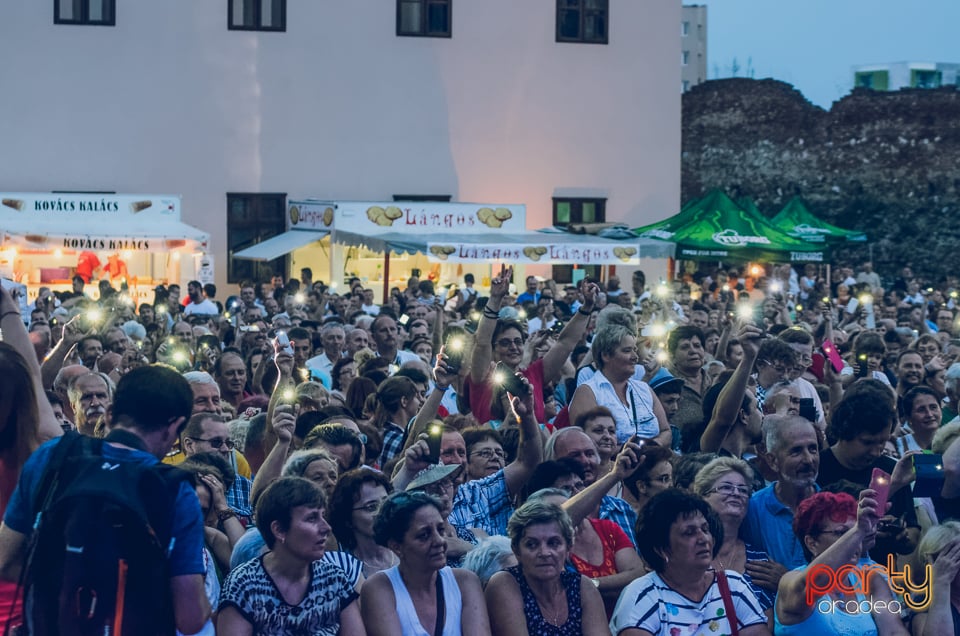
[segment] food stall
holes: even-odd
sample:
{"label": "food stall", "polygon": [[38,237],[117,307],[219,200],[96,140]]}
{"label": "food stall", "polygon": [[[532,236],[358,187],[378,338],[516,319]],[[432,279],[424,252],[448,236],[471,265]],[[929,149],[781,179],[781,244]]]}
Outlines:
{"label": "food stall", "polygon": [[524,205],[435,202],[361,202],[308,199],[289,201],[285,232],[234,254],[238,258],[270,260],[289,253],[291,257],[290,271],[295,277],[302,267],[312,267],[315,278],[340,283],[349,276],[357,276],[381,297],[393,286],[404,287],[409,273],[418,269],[422,276],[443,284],[461,281],[464,274],[472,272],[482,288],[488,285],[491,268],[499,265],[602,264],[638,265],[641,257],[666,257],[673,246],[630,236],[622,240],[576,235],[557,230],[531,231],[526,228],[526,209]]}
{"label": "food stall", "polygon": [[29,299],[35,298],[39,287],[46,286],[55,291],[70,290],[72,277],[76,272],[87,278],[92,272],[92,284],[85,290],[90,296],[97,297],[97,280],[109,279],[115,288],[126,282],[132,298],[138,302],[152,301],[152,290],[158,284],[181,283],[197,276],[208,242],[208,233],[181,222],[181,198],[173,195],[112,194],[0,193],[0,276],[26,285]]}

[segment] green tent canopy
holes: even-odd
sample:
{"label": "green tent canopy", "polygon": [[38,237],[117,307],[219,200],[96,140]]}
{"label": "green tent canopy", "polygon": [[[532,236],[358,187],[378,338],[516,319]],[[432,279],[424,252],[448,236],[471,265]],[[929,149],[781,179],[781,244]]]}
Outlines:
{"label": "green tent canopy", "polygon": [[823,221],[811,213],[803,203],[799,197],[794,197],[787,204],[770,222],[794,238],[799,238],[811,243],[830,243],[865,242],[867,238],[864,232],[843,229]]}
{"label": "green tent canopy", "polygon": [[685,205],[680,213],[663,221],[632,230],[639,236],[676,243],[675,258],[691,260],[760,260],[776,262],[827,262],[827,250],[825,245],[815,245],[790,236],[759,215],[749,212],[736,204],[720,190],[713,190],[701,199]]}

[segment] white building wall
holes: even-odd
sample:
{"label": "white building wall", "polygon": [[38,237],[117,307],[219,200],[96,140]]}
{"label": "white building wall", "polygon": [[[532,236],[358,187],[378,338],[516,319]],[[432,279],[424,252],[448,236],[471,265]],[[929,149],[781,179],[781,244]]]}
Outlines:
{"label": "white building wall", "polygon": [[285,192],[292,198],[315,196],[333,199],[389,199],[394,193],[452,194],[453,200],[526,203],[530,228],[551,224],[551,196],[607,196],[607,218],[638,226],[672,214],[679,206],[680,99],[678,81],[680,3],[670,0],[610,0],[609,45],[555,43],[555,0],[453,1],[451,39],[396,37],[396,3],[390,0],[288,0],[286,33],[228,31],[226,2],[118,0],[115,27],[54,25],[51,1],[0,2],[0,85],[7,87],[0,108],[0,191],[98,190],[171,193],[183,196],[183,220],[211,233],[219,284],[226,284],[226,192]]}

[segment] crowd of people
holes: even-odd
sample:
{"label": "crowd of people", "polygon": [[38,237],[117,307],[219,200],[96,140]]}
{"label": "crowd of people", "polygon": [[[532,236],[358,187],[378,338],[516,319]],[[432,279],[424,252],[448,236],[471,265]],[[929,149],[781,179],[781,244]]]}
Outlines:
{"label": "crowd of people", "polygon": [[[0,290],[0,513],[0,609],[8,629],[47,634],[25,597],[43,598],[49,578],[69,570],[69,561],[52,566],[34,548],[64,497],[56,478],[88,479],[62,448],[91,448],[130,482],[155,473],[170,490],[166,518],[145,507],[166,550],[164,567],[149,574],[157,589],[169,590],[169,616],[155,622],[156,633],[448,635],[685,634],[960,634],[960,347],[956,280],[920,282],[907,266],[890,282],[866,264],[833,268],[828,280],[818,266],[707,270],[648,286],[642,271],[633,272],[629,291],[616,276],[564,286],[500,269],[481,292],[471,274],[450,289],[413,277],[380,304],[358,278],[338,293],[303,270],[299,278],[243,283],[221,303],[212,284],[157,287],[154,302],[138,305],[103,281],[96,301],[85,294],[82,278],[64,295],[43,289],[25,313],[7,290]],[[99,600],[81,587],[73,604],[90,600],[88,620]],[[847,566],[862,586],[828,574]],[[893,575],[906,565],[907,587]]]}

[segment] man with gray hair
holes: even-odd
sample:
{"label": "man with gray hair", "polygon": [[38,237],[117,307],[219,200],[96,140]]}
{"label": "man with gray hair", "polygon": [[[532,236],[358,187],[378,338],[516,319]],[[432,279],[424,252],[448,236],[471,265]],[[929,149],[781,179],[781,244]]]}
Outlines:
{"label": "man with gray hair", "polygon": [[74,422],[77,430],[82,434],[93,437],[98,423],[105,415],[108,407],[112,401],[113,384],[107,375],[97,372],[88,372],[75,376],[70,382],[68,392],[69,401],[75,417]]}
{"label": "man with gray hair", "polygon": [[310,369],[317,369],[330,374],[337,361],[342,357],[345,343],[345,332],[343,326],[336,322],[331,322],[322,326],[320,333],[321,346],[324,351],[316,356],[309,358],[306,362],[306,367]]}
{"label": "man with gray hair", "polygon": [[[620,482],[615,469],[602,476],[597,475],[600,461],[595,442],[578,426],[571,426],[561,429],[547,441],[544,451],[545,461],[567,458],[579,464],[584,474],[584,486],[590,486],[600,479],[609,480],[609,487],[597,492],[607,492]],[[589,516],[616,522],[636,546],[634,530],[638,516],[626,501],[618,497],[605,495],[598,501],[583,501],[585,507],[593,511]],[[639,464],[640,447],[629,441],[625,445],[625,451],[633,451],[634,470]]]}
{"label": "man with gray hair", "polygon": [[767,461],[779,478],[772,484],[754,493],[750,500],[744,528],[746,541],[756,547],[766,551],[772,560],[790,569],[804,566],[807,562],[800,543],[793,531],[793,519],[796,510],[801,501],[819,490],[816,482],[819,472],[819,442],[816,429],[813,423],[806,419],[795,415],[767,415],[763,421],[763,428]]}
{"label": "man with gray hair", "polygon": [[183,376],[189,383],[194,396],[193,407],[193,415],[202,412],[214,413],[218,415],[222,413],[220,393],[220,389],[215,379],[208,373],[201,371],[191,371],[183,374]]}
{"label": "man with gray hair", "polygon": [[52,384],[52,390],[61,401],[63,405],[64,413],[64,417],[72,423],[76,422],[76,417],[69,396],[69,388],[72,381],[78,376],[87,374],[91,371],[81,364],[63,366],[56,374]]}

